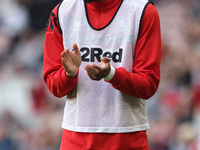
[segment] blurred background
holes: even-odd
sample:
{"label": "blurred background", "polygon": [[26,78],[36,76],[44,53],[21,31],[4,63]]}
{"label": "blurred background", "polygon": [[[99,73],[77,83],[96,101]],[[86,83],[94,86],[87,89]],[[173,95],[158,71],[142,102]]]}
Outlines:
{"label": "blurred background", "polygon": [[[43,49],[45,32],[45,28],[51,11],[61,0],[0,0],[0,150],[58,150],[61,138],[61,125],[65,98],[58,99],[51,95],[46,86],[42,78],[43,60]],[[158,91],[147,103],[147,109],[150,122],[152,128],[148,131],[149,143],[151,150],[200,150],[200,0],[153,0],[154,3],[159,13],[160,17],[162,37],[161,81]]]}

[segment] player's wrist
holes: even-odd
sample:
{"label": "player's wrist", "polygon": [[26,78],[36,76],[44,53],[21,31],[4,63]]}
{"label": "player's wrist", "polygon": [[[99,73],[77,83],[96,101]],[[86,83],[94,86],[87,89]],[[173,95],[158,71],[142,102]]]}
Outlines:
{"label": "player's wrist", "polygon": [[66,76],[70,78],[73,78],[77,76],[77,72],[76,74],[69,74],[66,70],[65,72]]}
{"label": "player's wrist", "polygon": [[104,80],[109,81],[112,79],[115,73],[115,68],[112,66],[110,66],[110,71],[106,77],[104,77]]}

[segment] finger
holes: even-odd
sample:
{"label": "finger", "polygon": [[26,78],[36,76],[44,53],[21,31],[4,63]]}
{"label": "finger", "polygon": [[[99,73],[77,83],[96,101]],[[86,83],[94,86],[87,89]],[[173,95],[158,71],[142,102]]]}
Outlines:
{"label": "finger", "polygon": [[94,74],[98,75],[99,74],[101,70],[99,66],[92,66],[92,68],[91,69]]}
{"label": "finger", "polygon": [[75,42],[73,45],[73,49],[76,55],[77,53],[79,56],[80,52],[78,46]]}
{"label": "finger", "polygon": [[85,68],[88,72],[95,75],[96,77],[100,72],[101,71],[97,68],[93,67],[93,64],[92,66],[90,65],[86,65]]}
{"label": "finger", "polygon": [[62,56],[62,64],[65,69],[66,69],[66,61]]}
{"label": "finger", "polygon": [[62,58],[62,62],[63,66],[66,66],[67,64],[67,59],[63,57]]}
{"label": "finger", "polygon": [[87,71],[88,75],[96,76],[96,70],[91,69],[87,68],[84,69]]}
{"label": "finger", "polygon": [[64,58],[62,56],[61,61],[62,59],[62,63],[64,66]]}
{"label": "finger", "polygon": [[61,56],[63,57],[67,57],[67,56],[69,53],[69,49],[64,50],[62,53],[61,51]]}
{"label": "finger", "polygon": [[94,75],[95,74],[90,74],[88,71],[87,73],[90,78],[90,79],[98,81],[102,79],[103,78],[99,78]]}
{"label": "finger", "polygon": [[92,79],[96,78],[95,77],[94,73],[93,75],[92,72],[89,71],[87,67],[85,70],[86,70],[88,76]]}
{"label": "finger", "polygon": [[94,69],[98,69],[100,72],[101,68],[99,65],[94,64],[92,66]]}
{"label": "finger", "polygon": [[92,72],[92,66],[88,64],[85,66],[85,68],[88,72]]}
{"label": "finger", "polygon": [[101,61],[105,63],[109,63],[110,62],[110,58],[106,57],[101,57]]}
{"label": "finger", "polygon": [[89,68],[92,66],[88,67],[86,65],[85,69],[87,73],[87,74],[90,78],[90,79],[98,81],[102,79],[102,77],[99,77],[98,72],[97,74],[93,73],[91,69]]}
{"label": "finger", "polygon": [[87,65],[84,67],[87,72],[88,75],[91,76],[89,75],[96,76],[95,74],[96,70],[94,69],[93,68],[91,65]]}

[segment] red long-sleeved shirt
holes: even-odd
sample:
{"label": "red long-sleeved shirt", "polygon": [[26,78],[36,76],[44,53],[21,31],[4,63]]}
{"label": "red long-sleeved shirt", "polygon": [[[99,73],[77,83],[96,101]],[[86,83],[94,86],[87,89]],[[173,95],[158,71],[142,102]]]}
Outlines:
{"label": "red long-sleeved shirt", "polygon": [[[151,97],[157,90],[160,78],[160,69],[161,49],[161,45],[160,28],[159,17],[156,9],[152,4],[148,4],[143,14],[141,22],[140,31],[135,48],[135,54],[134,63],[132,68],[133,72],[128,72],[123,68],[116,68],[115,76],[108,82],[115,88],[127,94],[145,99]],[[57,18],[57,13],[58,5],[53,11],[51,16],[49,22],[46,33],[44,53],[44,72],[43,76],[46,83],[49,89],[55,96],[60,97],[64,96],[71,92],[71,91],[77,83],[78,79],[78,75],[74,78],[70,78],[65,75],[65,71],[62,65],[60,53],[64,50],[61,30],[60,30]],[[112,137],[107,137],[107,134],[84,133],[84,142],[82,140],[83,135],[80,133],[73,132],[73,136],[75,141],[79,144],[80,149],[85,146],[92,148],[92,145],[99,145],[99,140],[101,143],[105,143],[109,140],[116,144],[119,144],[119,150],[120,148],[120,143],[126,143],[127,139],[131,140],[127,143],[141,147],[141,143],[149,145],[144,140],[140,134],[144,136],[147,134],[144,132],[136,132],[133,136],[138,138],[136,139],[132,138],[133,134],[125,134],[121,133],[117,134],[112,134]],[[87,10],[90,23],[93,28],[100,29],[108,24],[118,8],[122,0],[108,0],[105,2],[94,2],[87,5]],[[76,146],[71,142],[67,142],[64,136],[71,137],[71,132],[64,129],[63,136],[63,140],[61,146],[61,150],[62,150],[62,144],[67,144],[68,147]],[[103,144],[101,144],[101,148],[103,149]],[[128,135],[131,138],[127,138]]]}
{"label": "red long-sleeved shirt", "polygon": [[[159,17],[156,9],[152,4],[148,4],[143,14],[141,23],[140,32],[136,45],[135,50],[135,55],[133,67],[133,72],[128,72],[123,68],[117,68],[114,77],[108,82],[115,88],[127,94],[145,99],[150,98],[157,90],[160,78],[160,69],[161,49],[161,45],[160,28]],[[71,91],[77,83],[78,79],[78,75],[74,78],[70,78],[65,75],[65,71],[62,65],[61,58],[61,53],[64,49],[63,45],[62,34],[58,22],[57,13],[58,5],[52,12],[47,29],[46,34],[44,52],[44,65],[43,76],[46,83],[51,93],[57,97],[62,97],[70,93]],[[121,0],[116,0],[112,3],[105,4],[105,2],[94,2],[87,5],[87,9],[89,18],[91,25],[95,28],[101,28],[105,26],[110,20],[114,14],[120,4]],[[113,0],[108,0],[109,2]]]}

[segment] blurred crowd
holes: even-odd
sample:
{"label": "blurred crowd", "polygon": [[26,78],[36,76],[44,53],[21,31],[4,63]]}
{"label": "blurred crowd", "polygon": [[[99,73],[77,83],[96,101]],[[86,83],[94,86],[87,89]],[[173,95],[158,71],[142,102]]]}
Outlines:
{"label": "blurred crowd", "polygon": [[162,45],[161,77],[160,85],[158,91],[148,102],[148,113],[151,125],[151,129],[148,131],[149,141],[152,150],[200,150],[200,0],[160,0],[159,2],[155,0],[155,4],[159,12],[161,25]]}
{"label": "blurred crowd", "polygon": [[[61,126],[65,98],[58,99],[52,96],[48,90],[42,78],[43,45],[44,45],[45,28],[51,11],[60,0],[0,0],[0,150],[58,150],[61,138],[62,131]],[[151,99],[147,101],[147,109],[150,122],[152,128],[148,131],[149,143],[151,150],[200,150],[200,0],[153,0],[160,16],[162,41],[161,79],[158,91]]]}
{"label": "blurred crowd", "polygon": [[42,68],[45,28],[51,11],[59,2],[59,0],[0,0],[0,150],[58,150],[61,136],[61,124],[64,104],[64,100],[54,98],[47,89],[42,78]]}

